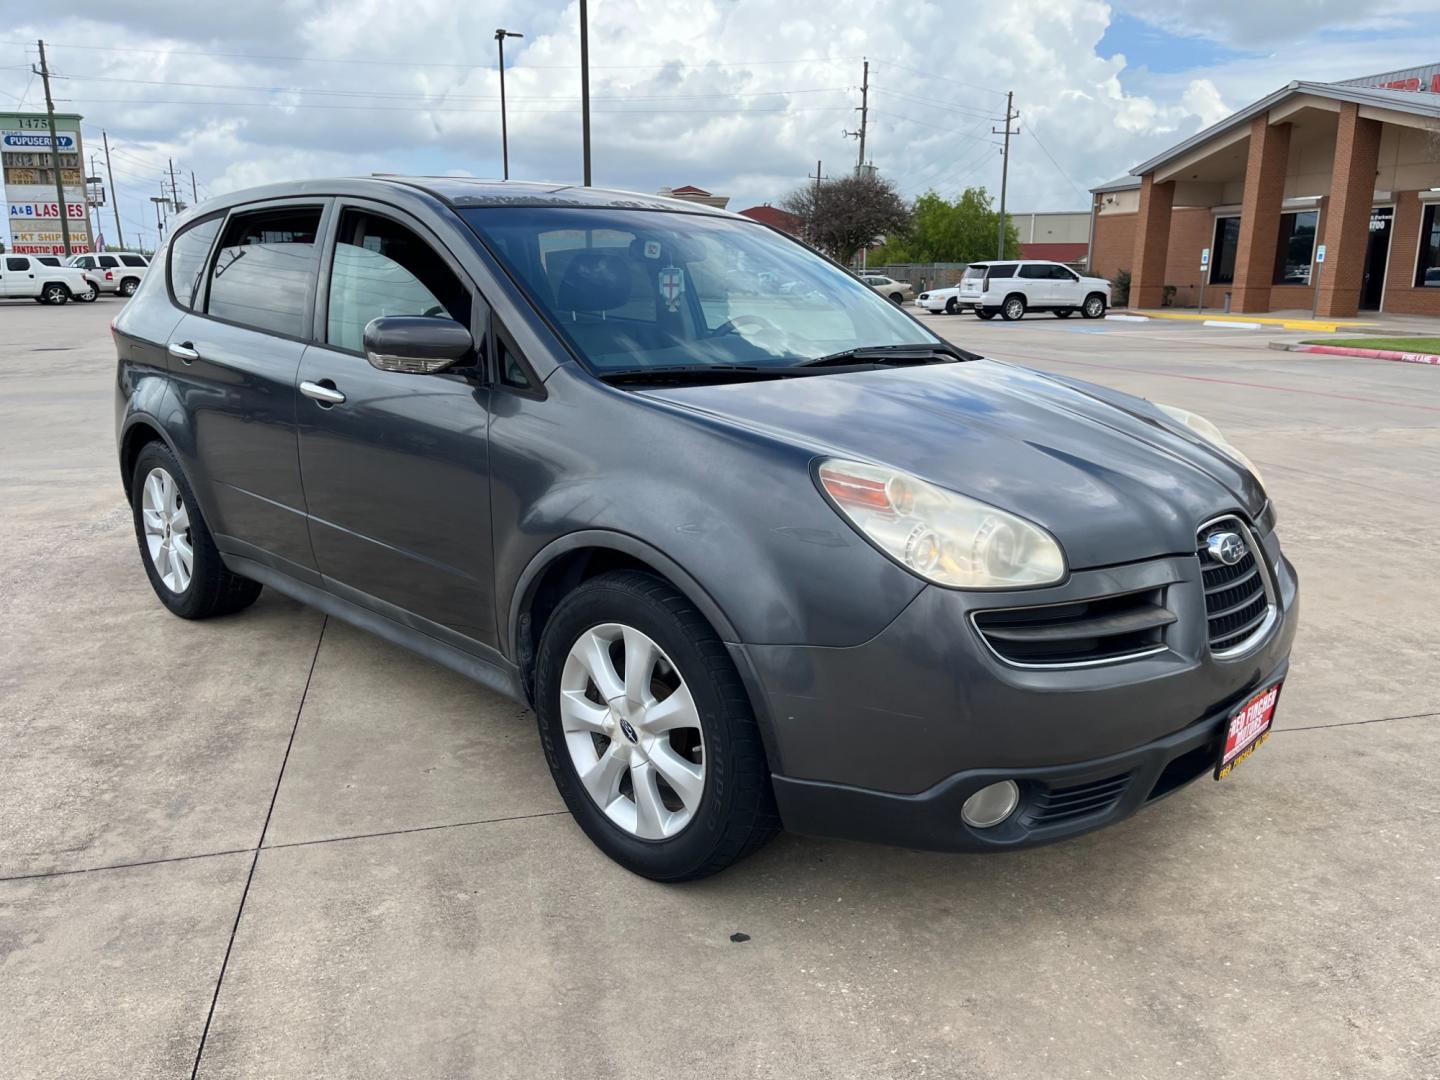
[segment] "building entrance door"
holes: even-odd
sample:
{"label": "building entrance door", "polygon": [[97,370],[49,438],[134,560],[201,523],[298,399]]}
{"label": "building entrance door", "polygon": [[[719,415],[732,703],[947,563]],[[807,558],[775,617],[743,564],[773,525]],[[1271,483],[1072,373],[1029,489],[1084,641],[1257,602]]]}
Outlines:
{"label": "building entrance door", "polygon": [[1393,207],[1377,207],[1372,210],[1369,225],[1369,237],[1359,306],[1361,310],[1378,310],[1382,302],[1394,212]]}

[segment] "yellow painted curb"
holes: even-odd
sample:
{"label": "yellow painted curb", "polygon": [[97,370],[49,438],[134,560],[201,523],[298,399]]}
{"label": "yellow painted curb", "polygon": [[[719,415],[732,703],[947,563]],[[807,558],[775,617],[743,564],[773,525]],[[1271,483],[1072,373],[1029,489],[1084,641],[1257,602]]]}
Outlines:
{"label": "yellow painted curb", "polygon": [[1217,313],[1200,313],[1169,310],[1142,310],[1132,312],[1152,318],[1184,321],[1240,323],[1257,323],[1263,326],[1273,326],[1288,330],[1334,333],[1344,328],[1355,328],[1378,325],[1371,322],[1348,320],[1344,321],[1288,318],[1258,315],[1228,315]]}

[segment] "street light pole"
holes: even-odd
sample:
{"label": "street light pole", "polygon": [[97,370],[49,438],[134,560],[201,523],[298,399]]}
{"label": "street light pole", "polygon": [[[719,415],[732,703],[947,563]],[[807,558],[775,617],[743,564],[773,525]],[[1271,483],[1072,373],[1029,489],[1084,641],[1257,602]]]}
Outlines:
{"label": "street light pole", "polygon": [[508,135],[506,109],[504,52],[503,43],[506,37],[522,38],[523,34],[502,29],[496,29],[495,36],[498,52],[500,97],[502,132],[502,149],[503,179],[509,180],[508,161]]}
{"label": "street light pole", "polygon": [[582,122],[583,186],[591,186],[592,179],[591,164],[590,114],[589,87],[588,38],[588,15],[587,0],[579,0]]}

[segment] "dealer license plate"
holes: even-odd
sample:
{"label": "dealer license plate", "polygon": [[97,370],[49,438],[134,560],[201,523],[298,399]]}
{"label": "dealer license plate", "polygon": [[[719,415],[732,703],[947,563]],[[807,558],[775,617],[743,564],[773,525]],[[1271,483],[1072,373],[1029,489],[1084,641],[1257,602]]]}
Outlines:
{"label": "dealer license plate", "polygon": [[1255,752],[1269,738],[1281,685],[1276,683],[1252,697],[1234,711],[1228,719],[1223,746],[1215,770],[1215,780],[1223,779]]}

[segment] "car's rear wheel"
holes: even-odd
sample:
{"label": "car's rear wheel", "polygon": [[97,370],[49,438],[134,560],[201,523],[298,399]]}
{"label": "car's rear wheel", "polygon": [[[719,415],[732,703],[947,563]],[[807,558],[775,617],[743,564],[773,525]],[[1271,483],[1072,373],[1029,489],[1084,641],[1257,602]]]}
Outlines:
{"label": "car's rear wheel", "polygon": [[768,769],[753,711],[726,648],[698,610],[664,581],[639,571],[617,571],[588,580],[564,598],[547,621],[537,656],[535,698],[541,742],[556,785],[580,827],[603,852],[633,872],[662,882],[700,878],[723,869],[761,846],[778,828]]}
{"label": "car's rear wheel", "polygon": [[955,315],[958,311],[957,299],[953,298],[948,299],[945,306],[945,313],[949,315]]}
{"label": "car's rear wheel", "polygon": [[1016,321],[1022,318],[1026,312],[1027,306],[1024,298],[1018,295],[1013,295],[1006,298],[1001,308],[1001,317],[1007,321]]}
{"label": "car's rear wheel", "polygon": [[120,284],[118,291],[123,296],[128,298],[136,292],[139,284],[138,280],[134,278],[125,278]]}
{"label": "car's rear wheel", "polygon": [[1054,313],[1057,318],[1065,319],[1070,317],[1074,314],[1074,309],[1068,308],[1055,309]]}
{"label": "car's rear wheel", "polygon": [[78,301],[89,303],[95,302],[98,298],[100,291],[98,287],[94,282],[89,282],[87,291],[75,297]]}
{"label": "car's rear wheel", "polygon": [[137,458],[130,485],[135,531],[146,573],[158,598],[171,612],[185,619],[199,619],[238,611],[252,604],[261,592],[261,585],[232,573],[224,565],[192,491],[174,454],[161,442],[147,444]]}
{"label": "car's rear wheel", "polygon": [[892,292],[888,298],[897,305],[901,305],[903,302],[903,294],[899,292]]}
{"label": "car's rear wheel", "polygon": [[1096,319],[1104,316],[1106,309],[1106,303],[1103,296],[1097,293],[1087,297],[1082,307],[1082,316],[1087,319]]}
{"label": "car's rear wheel", "polygon": [[995,316],[996,312],[992,309],[977,307],[975,310],[977,316],[983,320],[992,320]]}
{"label": "car's rear wheel", "polygon": [[65,285],[58,283],[44,285],[40,298],[43,303],[54,305],[62,305],[68,301],[70,297],[69,291]]}

